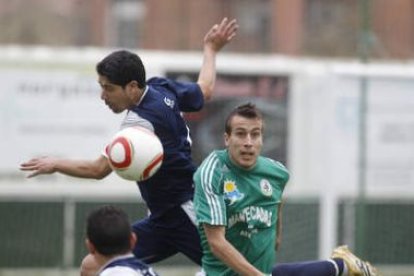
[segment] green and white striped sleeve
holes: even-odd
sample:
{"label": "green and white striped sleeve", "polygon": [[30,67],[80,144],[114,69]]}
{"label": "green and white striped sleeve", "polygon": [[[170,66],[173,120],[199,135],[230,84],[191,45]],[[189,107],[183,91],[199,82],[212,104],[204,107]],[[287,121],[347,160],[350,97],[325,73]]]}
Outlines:
{"label": "green and white striped sleeve", "polygon": [[206,223],[212,225],[227,225],[226,211],[221,180],[221,170],[222,164],[214,151],[206,158],[197,170],[194,176],[195,190],[194,202],[197,220],[198,223]]}

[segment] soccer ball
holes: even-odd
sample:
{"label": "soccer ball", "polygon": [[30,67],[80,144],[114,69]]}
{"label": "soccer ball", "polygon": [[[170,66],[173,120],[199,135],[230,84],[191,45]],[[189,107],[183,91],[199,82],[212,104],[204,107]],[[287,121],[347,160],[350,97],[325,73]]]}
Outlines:
{"label": "soccer ball", "polygon": [[163,160],[163,147],[158,137],[150,131],[142,127],[128,127],[118,132],[112,139],[110,143],[106,148],[106,151],[111,168],[122,178],[127,180],[142,181],[148,179],[157,172],[161,165]]}

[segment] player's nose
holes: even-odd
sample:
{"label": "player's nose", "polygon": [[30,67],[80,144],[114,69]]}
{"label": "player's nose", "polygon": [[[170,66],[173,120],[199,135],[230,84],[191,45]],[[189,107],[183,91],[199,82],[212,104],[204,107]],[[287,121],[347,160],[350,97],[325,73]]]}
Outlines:
{"label": "player's nose", "polygon": [[253,142],[251,135],[250,134],[246,136],[245,143],[246,146],[251,146],[253,144],[252,140]]}
{"label": "player's nose", "polygon": [[100,94],[100,98],[103,100],[107,99],[106,98],[106,94],[104,90],[102,90]]}

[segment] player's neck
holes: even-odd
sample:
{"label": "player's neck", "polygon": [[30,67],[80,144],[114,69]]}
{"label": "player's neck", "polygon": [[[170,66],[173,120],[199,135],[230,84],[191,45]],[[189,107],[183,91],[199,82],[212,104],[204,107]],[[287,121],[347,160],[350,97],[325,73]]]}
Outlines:
{"label": "player's neck", "polygon": [[145,87],[141,89],[140,88],[137,94],[137,98],[134,102],[135,107],[137,105],[139,105],[143,98],[147,90],[147,87]]}

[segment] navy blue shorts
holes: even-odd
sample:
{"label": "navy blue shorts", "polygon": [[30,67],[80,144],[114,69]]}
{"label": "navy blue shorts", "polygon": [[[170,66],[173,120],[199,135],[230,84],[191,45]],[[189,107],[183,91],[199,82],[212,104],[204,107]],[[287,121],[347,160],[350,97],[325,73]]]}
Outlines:
{"label": "navy blue shorts", "polygon": [[189,209],[184,206],[178,206],[170,210],[161,217],[154,219],[148,217],[142,220],[137,221],[132,225],[133,229],[137,236],[137,242],[133,251],[135,256],[142,261],[149,264],[163,260],[179,252],[185,255],[194,262],[201,266],[202,251],[200,242],[200,238],[193,217],[194,211],[192,207],[192,202],[188,202],[183,205],[191,205]]}

